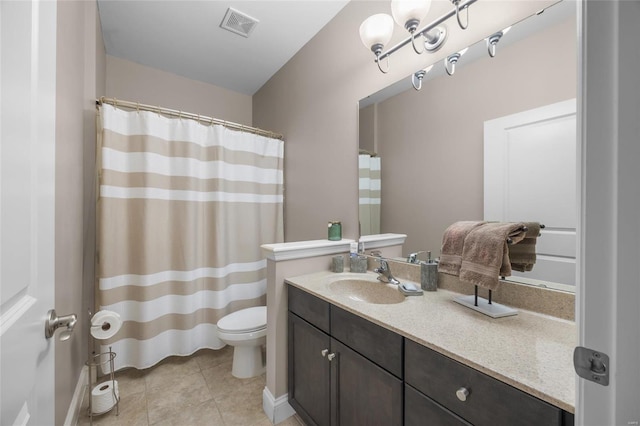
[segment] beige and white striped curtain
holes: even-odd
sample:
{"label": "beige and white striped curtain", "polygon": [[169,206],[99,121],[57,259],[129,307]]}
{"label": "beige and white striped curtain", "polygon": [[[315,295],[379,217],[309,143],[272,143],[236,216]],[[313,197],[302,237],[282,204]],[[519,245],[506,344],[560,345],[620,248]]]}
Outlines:
{"label": "beige and white striped curtain", "polygon": [[380,157],[375,157],[365,154],[359,154],[359,215],[361,235],[371,235],[380,233],[380,215],[381,193],[381,161]]}
{"label": "beige and white striped curtain", "polygon": [[124,367],[147,368],[170,355],[188,355],[201,348],[220,348],[225,345],[217,338],[216,323],[223,316],[237,309],[266,304],[266,263],[259,245],[283,241],[283,141],[236,131],[216,125],[206,125],[186,118],[169,118],[153,112],[127,111],[105,104],[100,107],[101,128],[99,132],[98,270],[97,308],[119,312],[124,326],[113,338],[101,342],[103,352],[110,346],[116,354],[116,370]]}

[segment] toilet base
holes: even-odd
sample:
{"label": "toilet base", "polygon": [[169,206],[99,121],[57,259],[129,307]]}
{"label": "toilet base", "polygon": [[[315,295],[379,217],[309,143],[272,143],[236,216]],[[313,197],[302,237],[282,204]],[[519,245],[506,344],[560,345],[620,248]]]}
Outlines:
{"label": "toilet base", "polygon": [[256,345],[254,346],[235,346],[234,349],[232,369],[232,375],[237,378],[251,378],[263,374],[265,371],[265,366],[263,362],[262,351],[262,345]]}

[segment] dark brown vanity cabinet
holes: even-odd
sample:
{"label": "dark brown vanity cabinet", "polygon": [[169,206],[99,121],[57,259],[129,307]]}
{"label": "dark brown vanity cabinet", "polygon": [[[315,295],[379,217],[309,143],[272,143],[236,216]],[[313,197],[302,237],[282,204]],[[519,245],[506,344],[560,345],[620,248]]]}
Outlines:
{"label": "dark brown vanity cabinet", "polygon": [[[294,287],[289,287],[289,335],[288,364],[289,402],[307,425],[403,425],[403,403],[402,378],[391,373],[368,357],[373,357],[385,366],[394,365],[397,373],[402,374],[402,337],[398,335],[329,304]],[[388,355],[378,347],[390,340],[394,342]],[[356,347],[349,345],[337,338],[352,339]],[[337,335],[331,336],[334,329]]]}
{"label": "dark brown vanity cabinet", "polygon": [[490,425],[573,426],[573,415],[500,381],[329,303],[295,287],[289,285],[288,368],[289,402],[307,425],[336,425],[347,426],[374,425],[449,426]]}

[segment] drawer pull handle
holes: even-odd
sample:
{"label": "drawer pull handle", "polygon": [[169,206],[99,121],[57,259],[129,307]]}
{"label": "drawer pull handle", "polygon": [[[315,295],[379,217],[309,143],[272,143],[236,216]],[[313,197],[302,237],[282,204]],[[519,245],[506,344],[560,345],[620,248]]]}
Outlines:
{"label": "drawer pull handle", "polygon": [[463,402],[465,402],[470,393],[468,389],[464,387],[462,387],[456,391],[456,395],[459,400]]}
{"label": "drawer pull handle", "polygon": [[321,351],[321,355],[324,357],[328,354],[329,350],[328,349],[324,349]]}
{"label": "drawer pull handle", "polygon": [[336,354],[335,353],[331,353],[330,355],[329,353],[327,357],[329,361],[331,361],[335,358]]}

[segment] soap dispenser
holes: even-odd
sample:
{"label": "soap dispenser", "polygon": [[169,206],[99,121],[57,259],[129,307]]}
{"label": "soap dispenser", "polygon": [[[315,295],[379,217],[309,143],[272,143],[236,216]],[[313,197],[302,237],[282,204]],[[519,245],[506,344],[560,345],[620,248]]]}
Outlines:
{"label": "soap dispenser", "polygon": [[428,257],[427,261],[421,263],[421,288],[425,291],[437,291],[438,275],[438,269],[437,271],[438,263],[432,260],[431,251],[428,251],[427,256]]}

